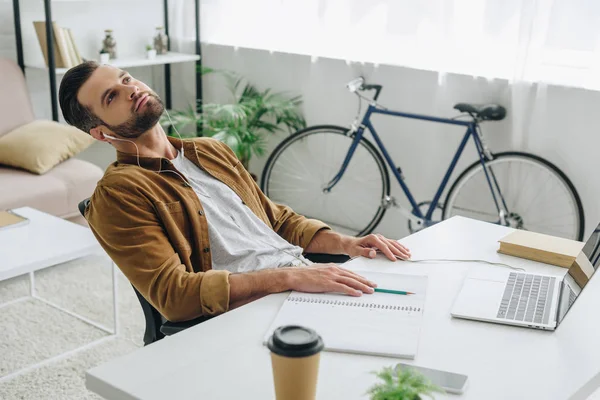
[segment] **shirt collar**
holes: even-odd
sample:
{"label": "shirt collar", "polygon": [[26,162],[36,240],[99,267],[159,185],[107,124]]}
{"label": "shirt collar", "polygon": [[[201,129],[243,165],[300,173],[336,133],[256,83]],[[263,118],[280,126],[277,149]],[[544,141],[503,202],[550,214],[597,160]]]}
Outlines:
{"label": "shirt collar", "polygon": [[[164,157],[151,157],[139,156],[139,164],[142,168],[156,170],[160,169],[163,164],[169,160]],[[195,154],[195,147],[192,140],[181,140],[177,138],[167,136],[167,138],[171,144],[179,150],[183,144],[184,154],[188,159],[193,154]],[[117,151],[117,162],[123,164],[127,164],[138,165],[138,159],[136,154]]]}

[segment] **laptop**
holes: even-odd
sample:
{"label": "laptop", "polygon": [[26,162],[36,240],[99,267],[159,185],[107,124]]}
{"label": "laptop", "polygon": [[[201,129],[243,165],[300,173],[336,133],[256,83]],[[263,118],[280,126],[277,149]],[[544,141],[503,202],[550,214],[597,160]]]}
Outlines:
{"label": "laptop", "polygon": [[600,263],[600,223],[590,237],[564,277],[489,268],[471,268],[450,313],[453,317],[546,330],[555,330],[564,318],[594,274]]}

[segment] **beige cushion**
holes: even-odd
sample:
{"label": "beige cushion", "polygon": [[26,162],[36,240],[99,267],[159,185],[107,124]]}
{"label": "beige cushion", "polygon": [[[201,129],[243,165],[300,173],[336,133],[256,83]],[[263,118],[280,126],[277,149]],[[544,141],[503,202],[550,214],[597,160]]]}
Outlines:
{"label": "beige cushion", "polygon": [[29,123],[13,130],[0,138],[0,164],[23,169],[38,174],[43,174],[61,162],[70,158],[90,146],[94,140],[90,136],[76,128],[51,121],[40,120]]}

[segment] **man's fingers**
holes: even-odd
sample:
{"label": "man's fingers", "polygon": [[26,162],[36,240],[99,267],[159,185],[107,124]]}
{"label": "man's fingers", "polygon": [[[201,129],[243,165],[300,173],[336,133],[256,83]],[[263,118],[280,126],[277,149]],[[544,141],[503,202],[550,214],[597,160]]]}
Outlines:
{"label": "man's fingers", "polygon": [[396,257],[386,242],[376,235],[372,235],[372,241],[373,243],[386,257],[392,261],[396,261],[397,259]]}
{"label": "man's fingers", "polygon": [[331,285],[331,289],[330,292],[347,294],[348,295],[356,297],[360,297],[362,295],[362,291],[353,288],[342,283],[341,283],[336,282]]}
{"label": "man's fingers", "polygon": [[341,283],[347,286],[360,291],[364,293],[373,293],[373,288],[353,278],[349,277],[339,277],[337,281],[339,283]]}
{"label": "man's fingers", "polygon": [[374,258],[376,255],[376,250],[370,247],[361,247],[359,250],[360,254],[358,255],[368,258]]}
{"label": "man's fingers", "polygon": [[340,267],[339,270],[340,270],[340,274],[344,276],[350,277],[362,283],[371,287],[375,287],[378,285],[377,284],[373,282],[368,280],[362,276],[350,270],[343,268]]}
{"label": "man's fingers", "polygon": [[410,258],[411,255],[409,250],[405,247],[396,241],[388,239],[392,247],[396,250],[395,253],[404,259]]}

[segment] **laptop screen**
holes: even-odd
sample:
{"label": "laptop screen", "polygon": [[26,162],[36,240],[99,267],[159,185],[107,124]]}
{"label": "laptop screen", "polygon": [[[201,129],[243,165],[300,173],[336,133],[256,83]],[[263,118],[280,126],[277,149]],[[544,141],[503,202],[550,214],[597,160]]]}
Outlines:
{"label": "laptop screen", "polygon": [[600,264],[600,225],[595,229],[565,276],[561,290],[560,302],[558,308],[557,323],[560,323],[567,313]]}

